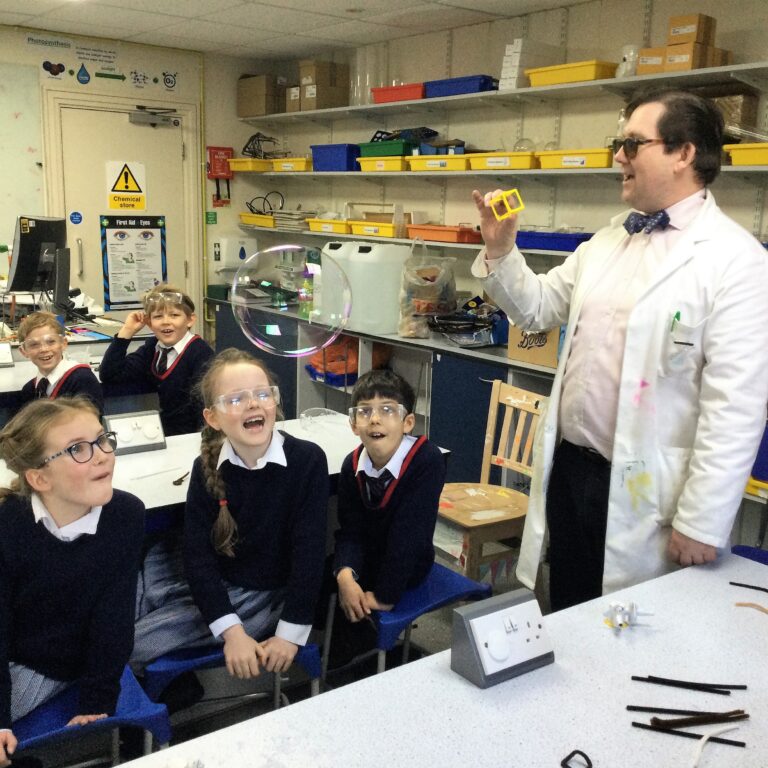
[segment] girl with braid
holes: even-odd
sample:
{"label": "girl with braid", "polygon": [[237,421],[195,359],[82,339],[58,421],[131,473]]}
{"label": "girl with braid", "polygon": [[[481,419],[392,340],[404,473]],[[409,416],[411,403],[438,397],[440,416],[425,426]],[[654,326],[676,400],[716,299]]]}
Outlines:
{"label": "girl with braid", "polygon": [[261,667],[276,672],[288,670],[300,645],[307,643],[321,583],[325,550],[326,516],[329,480],[325,454],[316,444],[293,437],[276,429],[280,400],[279,389],[263,364],[246,352],[228,348],[215,358],[201,381],[206,426],[203,431],[201,454],[193,466],[186,505],[183,538],[183,561],[190,594],[176,596],[172,602],[149,615],[155,630],[138,625],[134,660],[140,663],[178,648],[222,642],[229,674],[243,679],[258,675]]}

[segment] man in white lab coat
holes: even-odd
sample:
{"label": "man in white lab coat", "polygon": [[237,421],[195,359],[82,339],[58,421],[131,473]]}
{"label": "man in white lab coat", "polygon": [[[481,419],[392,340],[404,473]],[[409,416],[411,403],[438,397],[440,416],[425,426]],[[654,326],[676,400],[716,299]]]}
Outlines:
{"label": "man in white lab coat", "polygon": [[567,323],[567,331],[546,414],[539,427],[530,502],[517,573],[524,584],[534,587],[547,529],[550,543],[550,594],[554,611],[664,573],[676,567],[709,562],[726,546],[765,424],[768,398],[768,255],[756,239],[719,210],[708,187],[720,171],[723,119],[710,101],[678,90],[640,98],[628,106],[624,140],[615,142],[615,160],[623,167],[622,198],[634,211],[616,217],[560,265],[544,275],[534,275],[515,246],[516,216],[497,222],[490,207],[493,194],[473,193],[486,246],[471,269],[513,323],[525,330],[545,330]]}

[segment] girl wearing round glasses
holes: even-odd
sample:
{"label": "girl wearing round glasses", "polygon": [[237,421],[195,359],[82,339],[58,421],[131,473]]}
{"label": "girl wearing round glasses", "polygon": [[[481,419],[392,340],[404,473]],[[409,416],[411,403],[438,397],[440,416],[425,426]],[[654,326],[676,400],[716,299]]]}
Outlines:
{"label": "girl wearing round glasses", "polygon": [[143,537],[143,504],[130,494],[112,489],[115,442],[114,433],[104,433],[96,408],[85,397],[35,400],[14,417],[0,433],[0,456],[17,477],[8,488],[0,488],[0,765],[17,747],[12,723],[77,681],[80,685],[78,710],[69,725],[82,725],[113,713],[120,689],[119,681],[132,647],[136,587]]}
{"label": "girl wearing round glasses", "polygon": [[133,659],[137,666],[174,649],[204,644],[206,640],[223,642],[227,669],[231,675],[246,679],[258,674],[262,665],[268,672],[288,670],[299,647],[307,642],[322,581],[329,479],[325,454],[316,444],[295,438],[274,428],[279,412],[279,391],[265,366],[246,352],[229,348],[216,357],[201,382],[206,427],[203,432],[201,456],[195,461],[190,480],[185,516],[183,554],[186,574],[194,604],[183,590],[177,590],[175,598],[138,621]]}

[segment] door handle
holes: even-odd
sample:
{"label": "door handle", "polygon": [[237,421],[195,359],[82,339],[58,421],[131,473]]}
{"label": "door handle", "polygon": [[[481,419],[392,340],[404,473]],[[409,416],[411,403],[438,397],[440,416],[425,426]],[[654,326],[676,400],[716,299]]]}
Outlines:
{"label": "door handle", "polygon": [[83,252],[83,242],[81,238],[77,238],[76,243],[77,243],[78,259],[78,271],[77,273],[79,277],[82,277],[84,271]]}

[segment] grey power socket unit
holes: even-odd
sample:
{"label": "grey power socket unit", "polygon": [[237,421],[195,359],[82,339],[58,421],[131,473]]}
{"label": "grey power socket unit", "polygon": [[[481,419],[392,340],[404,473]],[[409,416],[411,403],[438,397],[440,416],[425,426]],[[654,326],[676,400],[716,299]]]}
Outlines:
{"label": "grey power socket unit", "polygon": [[532,592],[526,589],[519,589],[512,592],[501,594],[483,601],[454,609],[451,654],[451,669],[481,688],[486,688],[540,667],[554,662],[554,651],[545,629],[539,606]]}

